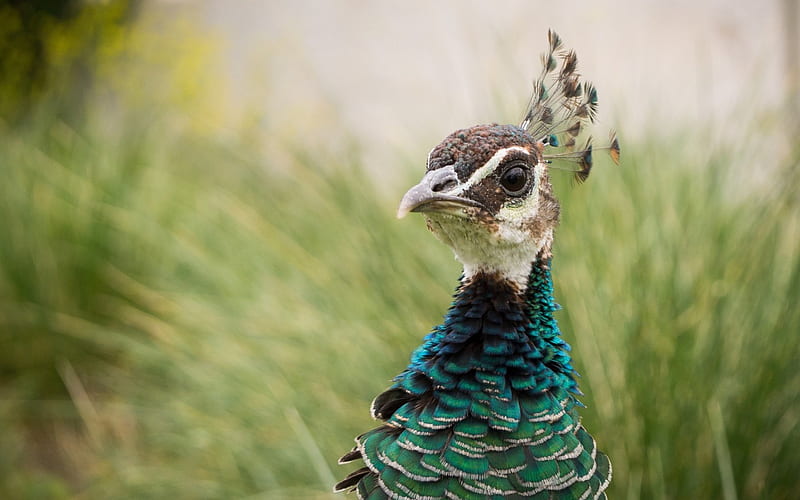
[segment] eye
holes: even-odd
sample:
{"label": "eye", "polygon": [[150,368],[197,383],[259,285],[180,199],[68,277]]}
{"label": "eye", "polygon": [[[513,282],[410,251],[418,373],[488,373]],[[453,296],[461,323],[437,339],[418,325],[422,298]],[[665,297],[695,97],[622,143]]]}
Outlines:
{"label": "eye", "polygon": [[528,187],[530,174],[527,168],[518,164],[507,169],[501,176],[500,183],[507,194],[514,196],[519,196],[525,193]]}

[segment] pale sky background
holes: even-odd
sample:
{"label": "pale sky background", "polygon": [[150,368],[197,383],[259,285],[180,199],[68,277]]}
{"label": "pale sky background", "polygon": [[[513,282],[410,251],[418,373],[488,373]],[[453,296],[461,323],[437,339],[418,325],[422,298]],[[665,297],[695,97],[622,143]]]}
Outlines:
{"label": "pale sky background", "polygon": [[[465,1],[270,0],[152,0],[171,15],[190,16],[223,42],[224,65],[218,71],[230,83],[225,95],[237,113],[264,113],[264,134],[277,128],[292,134],[326,134],[335,139],[343,130],[355,136],[368,162],[392,163],[386,152],[400,149],[423,158],[436,141],[455,129],[486,122],[518,122],[540,64],[539,55],[546,47],[546,31],[553,27],[578,54],[582,73],[599,88],[601,127],[619,129],[621,137],[635,140],[643,131],[663,133],[708,123],[715,137],[736,137],[783,102],[787,94],[785,31],[780,2],[656,0],[607,2]],[[320,120],[323,113],[332,113],[333,119]]]}

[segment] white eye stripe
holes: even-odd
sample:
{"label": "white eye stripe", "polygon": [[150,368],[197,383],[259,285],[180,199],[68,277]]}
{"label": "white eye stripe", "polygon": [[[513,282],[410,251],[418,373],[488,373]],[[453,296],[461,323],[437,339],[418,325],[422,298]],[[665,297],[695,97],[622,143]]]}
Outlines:
{"label": "white eye stripe", "polygon": [[500,149],[482,166],[475,171],[464,183],[458,185],[454,189],[447,193],[449,195],[458,195],[475,185],[494,172],[497,167],[508,154],[515,151],[523,153],[527,155],[531,154],[527,150],[519,146],[511,146],[511,147]]}

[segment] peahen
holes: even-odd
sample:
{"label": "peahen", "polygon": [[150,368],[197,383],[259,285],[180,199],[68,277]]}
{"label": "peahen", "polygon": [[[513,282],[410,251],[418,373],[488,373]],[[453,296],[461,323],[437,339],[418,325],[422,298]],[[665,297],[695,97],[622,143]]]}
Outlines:
{"label": "peahen", "polygon": [[[454,132],[430,152],[423,180],[404,194],[397,217],[413,212],[424,212],[429,230],[453,249],[464,268],[460,284],[442,324],[434,328],[390,388],[375,398],[370,412],[384,423],[356,438],[356,445],[339,463],[363,460],[364,465],[334,486],[336,491],[356,491],[361,499],[438,499],[505,498],[568,499],[603,498],[611,479],[611,464],[579,421],[576,376],[553,314],[558,308],[554,301],[550,267],[554,231],[559,221],[559,206],[549,182],[549,168],[565,168],[574,172],[578,182],[585,180],[592,166],[591,139],[575,146],[584,126],[594,121],[598,98],[593,86],[580,80],[575,52],[564,50],[559,36],[549,31],[549,48],[542,58],[543,67],[521,125],[480,125]],[[619,144],[614,136],[608,149],[615,162],[619,159]]]}

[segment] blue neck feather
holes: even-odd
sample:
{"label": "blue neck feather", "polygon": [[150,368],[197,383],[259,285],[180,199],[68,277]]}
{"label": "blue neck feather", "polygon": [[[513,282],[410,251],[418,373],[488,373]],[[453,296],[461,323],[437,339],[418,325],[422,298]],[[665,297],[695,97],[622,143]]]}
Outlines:
{"label": "blue neck feather", "polygon": [[569,354],[569,346],[563,341],[552,313],[556,312],[549,262],[533,263],[527,289],[521,290],[516,284],[493,274],[477,274],[461,284],[442,324],[436,327],[412,356],[411,364],[395,380],[394,385],[375,398],[372,407],[373,416],[386,423],[358,437],[356,448],[342,460],[363,459],[366,465],[338,484],[338,488],[356,487],[361,498],[501,498],[538,497],[605,498],[601,493],[609,484],[611,471],[607,456],[597,451],[593,438],[580,426],[575,394],[579,394]]}
{"label": "blue neck feather", "polygon": [[549,262],[533,264],[527,289],[523,291],[513,283],[491,274],[478,274],[460,286],[442,324],[438,326],[425,338],[425,342],[413,353],[410,365],[395,380],[395,387],[420,395],[432,389],[440,396],[455,389],[471,391],[459,384],[460,375],[476,371],[503,377],[510,383],[503,385],[520,392],[539,392],[560,388],[574,394],[579,394],[569,353],[570,347],[562,338],[553,314],[560,307],[554,302]]}

